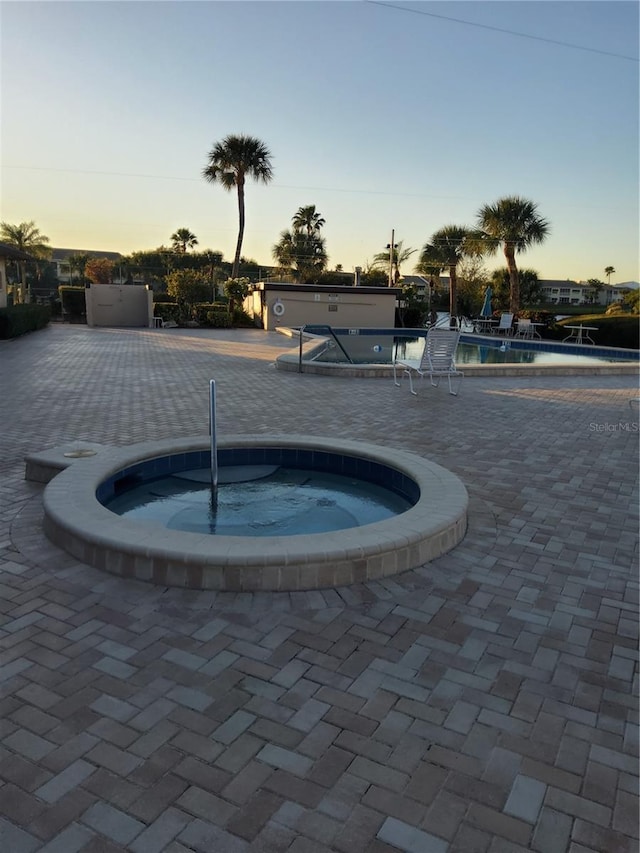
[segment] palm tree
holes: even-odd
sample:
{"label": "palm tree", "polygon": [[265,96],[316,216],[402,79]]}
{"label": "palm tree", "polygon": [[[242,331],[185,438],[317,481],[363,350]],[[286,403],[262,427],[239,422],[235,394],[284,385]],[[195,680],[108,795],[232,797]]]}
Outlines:
{"label": "palm tree", "polygon": [[232,280],[238,278],[239,267],[245,224],[244,190],[246,177],[251,177],[266,184],[270,181],[273,175],[270,152],[264,144],[256,138],[242,135],[229,135],[220,142],[216,143],[209,153],[209,162],[202,172],[204,179],[211,183],[220,183],[225,189],[230,191],[235,187],[237,191],[239,218],[239,231],[231,275]]}
{"label": "palm tree", "polygon": [[198,240],[194,234],[187,228],[179,228],[171,236],[173,250],[181,254],[185,254],[189,248],[193,248],[198,244]]}
{"label": "palm tree", "polygon": [[403,249],[403,241],[400,241],[386,252],[382,252],[375,255],[373,261],[372,267],[392,267],[392,272],[393,284],[397,287],[401,276],[400,271],[401,265],[407,261],[411,255],[418,251],[415,249]]}
{"label": "palm tree", "polygon": [[[30,221],[14,225],[4,222],[0,223],[0,237],[2,241],[35,258],[45,258],[50,257],[49,238],[41,234],[34,221]],[[25,261],[19,261],[21,282],[18,294],[18,302],[24,302],[27,294],[26,273],[26,266]]]}
{"label": "palm tree", "polygon": [[612,266],[608,266],[606,267],[605,267],[604,271],[607,277],[607,284],[610,285],[610,278],[612,274],[616,272],[615,268]]}
{"label": "palm tree", "polygon": [[[536,270],[520,268],[518,272],[521,300],[521,304],[527,307],[540,301],[543,295],[538,274]],[[491,275],[491,284],[494,304],[506,310],[510,299],[510,276],[507,268],[503,267],[493,271]]]}
{"label": "palm tree", "polygon": [[88,254],[77,253],[75,254],[71,254],[67,257],[67,261],[69,268],[69,284],[73,285],[73,272],[76,271],[83,284],[84,284],[84,276],[86,265],[89,259]]}
{"label": "palm tree", "polygon": [[494,253],[502,243],[510,279],[510,312],[517,315],[520,305],[519,280],[515,257],[517,251],[524,251],[532,245],[542,243],[549,233],[549,223],[537,214],[537,204],[529,200],[517,196],[503,197],[492,205],[483,205],[478,214],[478,223],[484,234],[483,251],[489,254]]}
{"label": "palm tree", "polygon": [[325,240],[320,234],[321,229],[326,223],[314,205],[300,207],[292,218],[292,231],[286,230],[281,233],[279,241],[272,248],[272,254],[281,272],[288,275],[296,271],[299,283],[309,283],[317,281],[318,276],[325,270],[328,261]]}
{"label": "palm tree", "polygon": [[316,234],[309,235],[303,230],[297,230],[295,228],[291,231],[286,230],[281,233],[279,242],[272,247],[272,254],[282,272],[290,274],[295,270],[300,283],[309,283],[317,281],[318,276],[325,270],[328,260],[324,238]]}
{"label": "palm tree", "polygon": [[591,298],[589,300],[592,304],[593,302],[598,303],[600,302],[600,293],[605,286],[603,282],[597,279],[588,279],[587,283],[590,287],[589,297]]}
{"label": "palm tree", "polygon": [[448,269],[450,281],[450,324],[453,329],[457,324],[457,267],[464,258],[478,254],[480,250],[480,234],[465,226],[455,225],[449,225],[443,227],[433,234],[430,243],[425,244],[420,257],[419,270],[424,274],[438,274],[443,270]]}
{"label": "palm tree", "polygon": [[310,237],[320,232],[321,228],[325,225],[325,220],[316,209],[315,205],[311,205],[300,207],[292,219],[293,228],[298,231],[305,230]]}

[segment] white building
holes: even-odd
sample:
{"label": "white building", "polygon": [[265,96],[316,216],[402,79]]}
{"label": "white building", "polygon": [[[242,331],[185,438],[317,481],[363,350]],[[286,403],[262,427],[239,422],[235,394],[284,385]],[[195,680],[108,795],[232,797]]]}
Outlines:
{"label": "white building", "polygon": [[610,285],[604,284],[600,289],[596,290],[586,281],[577,282],[569,280],[541,280],[540,285],[543,296],[541,301],[552,304],[579,305],[595,304],[605,306],[621,301],[632,283],[625,283],[621,285]]}

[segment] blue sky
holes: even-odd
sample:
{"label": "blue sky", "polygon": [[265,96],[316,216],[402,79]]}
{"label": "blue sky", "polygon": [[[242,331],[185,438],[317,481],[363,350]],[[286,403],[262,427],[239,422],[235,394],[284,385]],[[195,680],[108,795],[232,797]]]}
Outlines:
{"label": "blue sky", "polygon": [[[244,133],[263,139],[273,154],[274,178],[270,186],[248,184],[244,255],[270,265],[271,248],[300,205],[315,204],[327,222],[324,230],[331,267],[364,265],[389,242],[392,228],[405,247],[420,249],[437,229],[448,224],[474,224],[479,206],[513,193],[535,200],[552,227],[547,243],[519,256],[520,265],[535,268],[543,278],[604,278],[604,267],[615,266],[613,281],[639,280],[638,211],[638,4],[634,2],[483,2],[234,2],[1,2],[1,220],[14,223],[32,219],[55,246],[129,252],[169,244],[174,229],[187,226],[199,237],[199,248],[219,249],[231,261],[237,233],[237,199],[199,177],[212,145],[229,134]],[[499,255],[486,263],[490,269],[503,264]]]}

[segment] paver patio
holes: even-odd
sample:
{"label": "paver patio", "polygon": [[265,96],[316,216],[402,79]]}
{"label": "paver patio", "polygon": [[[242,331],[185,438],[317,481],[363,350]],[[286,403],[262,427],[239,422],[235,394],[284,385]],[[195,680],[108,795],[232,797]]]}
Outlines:
{"label": "paver patio", "polygon": [[[275,371],[274,356],[295,344],[273,332],[97,329],[55,325],[44,331],[0,344],[2,419],[0,481],[0,852],[92,853],[125,850],[137,853],[455,853],[635,853],[638,849],[638,701],[637,697],[638,481],[637,376],[466,377],[459,397],[425,386],[416,399],[389,380],[327,378]],[[75,440],[117,445],[207,432],[207,391],[209,378],[218,380],[218,433],[300,433],[360,439],[421,454],[457,473],[470,493],[468,536],[455,550],[418,570],[368,585],[307,593],[235,594],[164,589],[112,577],[76,561],[47,542],[41,531],[41,486],[24,480],[24,455]]]}

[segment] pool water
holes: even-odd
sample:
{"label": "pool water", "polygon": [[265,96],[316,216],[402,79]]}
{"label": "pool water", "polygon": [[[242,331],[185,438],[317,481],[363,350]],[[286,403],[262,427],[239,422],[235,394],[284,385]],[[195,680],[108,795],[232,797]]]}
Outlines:
{"label": "pool water", "polygon": [[[460,341],[456,354],[456,365],[473,364],[535,364],[539,365],[550,364],[574,365],[587,364],[605,364],[618,361],[614,359],[568,353],[537,350],[529,350],[513,347],[510,341],[494,341],[487,345],[478,344]],[[419,339],[412,342],[410,351],[412,358],[420,358],[424,343]],[[402,344],[398,347],[400,354]]]}
{"label": "pool water", "polygon": [[[458,346],[456,360],[457,366],[481,364],[523,364],[586,365],[620,363],[628,360],[621,357],[606,357],[600,347],[597,355],[575,353],[568,347],[556,346],[552,343],[539,344],[545,349],[534,347],[526,350],[526,342],[497,338],[489,339],[485,342],[468,341],[463,338]],[[338,336],[354,364],[392,364],[395,358],[420,359],[424,345],[422,337],[408,337],[378,333],[366,329],[364,334]],[[315,361],[335,363],[347,363],[347,359],[337,345],[330,340],[328,348],[317,357]]]}
{"label": "pool water", "polygon": [[404,497],[377,484],[330,472],[274,466],[275,470],[260,478],[241,482],[222,482],[217,489],[217,501],[213,503],[209,469],[190,470],[140,483],[104,502],[108,509],[123,517],[173,530],[220,535],[266,537],[330,532],[369,524],[389,518],[409,509],[413,504]]}

